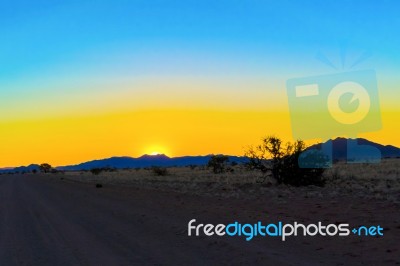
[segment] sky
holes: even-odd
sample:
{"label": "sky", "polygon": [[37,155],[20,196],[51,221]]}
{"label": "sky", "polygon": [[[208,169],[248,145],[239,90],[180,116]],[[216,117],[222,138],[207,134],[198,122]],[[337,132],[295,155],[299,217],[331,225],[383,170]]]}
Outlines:
{"label": "sky", "polygon": [[398,118],[400,114],[399,100],[400,38],[398,31],[400,27],[400,4],[396,1],[328,1],[323,4],[319,1],[151,1],[98,0],[94,1],[0,1],[0,167],[14,166],[46,162],[58,166],[114,156],[139,156],[152,153],[164,153],[169,156],[200,155],[215,153],[243,155],[247,146],[258,143],[264,135],[277,135],[288,141],[294,139],[286,85],[289,79],[372,69],[376,72],[382,127],[371,132],[361,132],[356,135],[384,144],[400,145]]}

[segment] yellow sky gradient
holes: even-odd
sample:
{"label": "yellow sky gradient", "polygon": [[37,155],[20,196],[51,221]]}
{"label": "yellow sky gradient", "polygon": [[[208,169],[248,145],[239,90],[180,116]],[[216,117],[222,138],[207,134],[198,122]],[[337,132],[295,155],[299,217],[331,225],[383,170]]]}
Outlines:
{"label": "yellow sky gradient", "polygon": [[245,146],[256,142],[267,132],[276,132],[284,136],[290,136],[288,113],[272,113],[249,111],[231,112],[202,110],[154,110],[150,111],[138,111],[134,112],[83,117],[71,117],[1,123],[2,139],[9,139],[3,145],[1,152],[1,166],[7,166],[21,164],[48,162],[54,165],[61,165],[77,163],[87,160],[116,156],[139,156],[157,151],[172,156],[219,153],[243,155]]}
{"label": "yellow sky gradient", "polygon": [[[89,160],[118,156],[130,156],[137,157],[147,153],[160,152],[172,156],[195,155],[204,155],[212,153],[220,153],[236,155],[242,155],[248,145],[257,144],[262,137],[269,134],[275,134],[286,140],[292,140],[292,136],[288,111],[243,111],[158,109],[149,111],[144,110],[129,112],[87,116],[23,120],[1,123],[0,128],[2,134],[1,167],[22,165],[46,162],[58,166],[78,163]],[[377,132],[359,135],[381,143],[400,146],[400,142],[397,133],[400,129],[398,124],[393,122],[400,113],[391,111],[382,113],[383,121],[383,129]]]}

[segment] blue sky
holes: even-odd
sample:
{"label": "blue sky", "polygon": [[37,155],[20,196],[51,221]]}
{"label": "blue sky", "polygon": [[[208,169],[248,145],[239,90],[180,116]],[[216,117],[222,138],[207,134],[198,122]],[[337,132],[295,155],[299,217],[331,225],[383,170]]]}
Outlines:
{"label": "blue sky", "polygon": [[[265,87],[242,87],[246,91],[257,92],[265,88],[265,92],[276,90],[285,91],[285,80],[295,77],[328,74],[332,72],[373,68],[377,71],[382,97],[395,106],[392,92],[396,92],[399,79],[397,74],[400,69],[400,59],[399,55],[400,39],[398,32],[400,25],[398,13],[400,5],[394,1],[332,1],[323,3],[318,1],[108,1],[3,1],[0,5],[0,62],[0,110],[3,118],[20,112],[32,100],[46,108],[45,102],[66,99],[59,106],[83,97],[95,99],[105,90],[112,91],[124,98],[121,82],[133,84],[136,78],[148,77],[161,83],[164,77],[182,78],[193,77],[211,82],[216,79],[227,80],[233,78],[264,79]],[[364,53],[373,55],[353,68],[349,67]],[[338,68],[334,69],[321,60],[315,59],[318,53],[322,54]],[[131,84],[132,94],[138,88]],[[52,111],[52,106],[41,113]]]}
{"label": "blue sky", "polygon": [[331,54],[345,46],[360,53],[367,49],[382,59],[376,63],[384,63],[391,67],[398,69],[399,61],[398,48],[400,44],[398,31],[400,24],[398,13],[400,5],[395,1],[332,1],[328,2],[314,1],[67,1],[7,1],[0,4],[0,33],[3,38],[0,44],[0,80],[19,78],[41,71],[48,71],[63,65],[71,65],[75,68],[93,69],[103,64],[113,69],[113,65],[128,64],[129,55],[153,56],[171,57],[171,50],[177,57],[189,54],[193,56],[193,65],[204,55],[216,60],[245,60],[255,71],[283,63],[297,62],[313,55],[320,50]]}

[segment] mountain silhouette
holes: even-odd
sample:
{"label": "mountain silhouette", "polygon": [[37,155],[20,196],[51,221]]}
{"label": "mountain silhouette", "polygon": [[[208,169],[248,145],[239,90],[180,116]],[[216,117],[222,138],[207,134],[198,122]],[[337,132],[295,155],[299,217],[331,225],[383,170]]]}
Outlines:
{"label": "mountain silhouette", "polygon": [[[147,154],[137,158],[127,157],[113,157],[105,159],[97,160],[86,162],[76,165],[57,167],[57,169],[62,170],[68,171],[81,170],[89,170],[93,168],[97,168],[110,167],[119,169],[126,168],[149,167],[153,166],[168,167],[177,166],[177,167],[193,165],[206,165],[211,157],[213,155],[199,156],[191,156],[175,157],[171,158],[163,154],[153,155],[147,155]],[[230,162],[242,163],[246,161],[245,157],[232,156],[228,156]]]}
{"label": "mountain silhouette", "polygon": [[27,172],[25,173],[32,172],[34,170],[39,171],[39,165],[35,164],[30,164],[32,165],[16,167],[15,168],[9,167],[1,169],[0,168],[0,173],[22,173]]}
{"label": "mountain silhouette", "polygon": [[[390,145],[384,145],[370,141],[366,139],[360,138],[352,139],[357,141],[358,145],[366,145],[377,148],[381,153],[382,158],[400,158],[400,149],[394,146]],[[333,140],[329,140],[326,142],[331,141],[333,149],[332,156],[333,160],[345,160],[347,157],[347,146],[348,138],[337,138]],[[320,149],[322,144],[321,143],[310,146],[308,149]]]}
{"label": "mountain silhouette", "polygon": [[[212,155],[198,156],[169,157],[164,154],[152,155],[146,154],[138,158],[128,157],[115,157],[85,162],[75,165],[62,166],[56,167],[59,170],[71,171],[88,170],[95,168],[103,168],[107,167],[120,169],[127,168],[139,168],[156,166],[165,167],[171,167],[175,166],[179,167],[193,165],[206,165],[210,159]],[[381,152],[382,158],[400,158],[400,149],[391,145],[383,145],[361,138],[357,138],[358,145],[368,145],[376,148]],[[331,140],[333,148],[333,160],[345,160],[347,157],[347,138],[335,138],[337,139]],[[32,165],[13,168],[6,168],[0,169],[0,173],[30,172],[34,169],[39,170],[39,165],[35,164],[30,164]],[[230,162],[243,163],[247,161],[247,157],[233,156],[228,156]],[[308,149],[320,149],[322,144],[321,143],[310,146]]]}

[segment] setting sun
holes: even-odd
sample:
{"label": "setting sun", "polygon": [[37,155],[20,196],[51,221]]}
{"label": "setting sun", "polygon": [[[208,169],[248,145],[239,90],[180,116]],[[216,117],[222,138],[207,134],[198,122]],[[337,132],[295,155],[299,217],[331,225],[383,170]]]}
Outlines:
{"label": "setting sun", "polygon": [[162,154],[167,155],[169,154],[166,148],[162,146],[156,145],[151,145],[153,146],[149,146],[145,151],[144,154],[152,155],[153,156]]}

